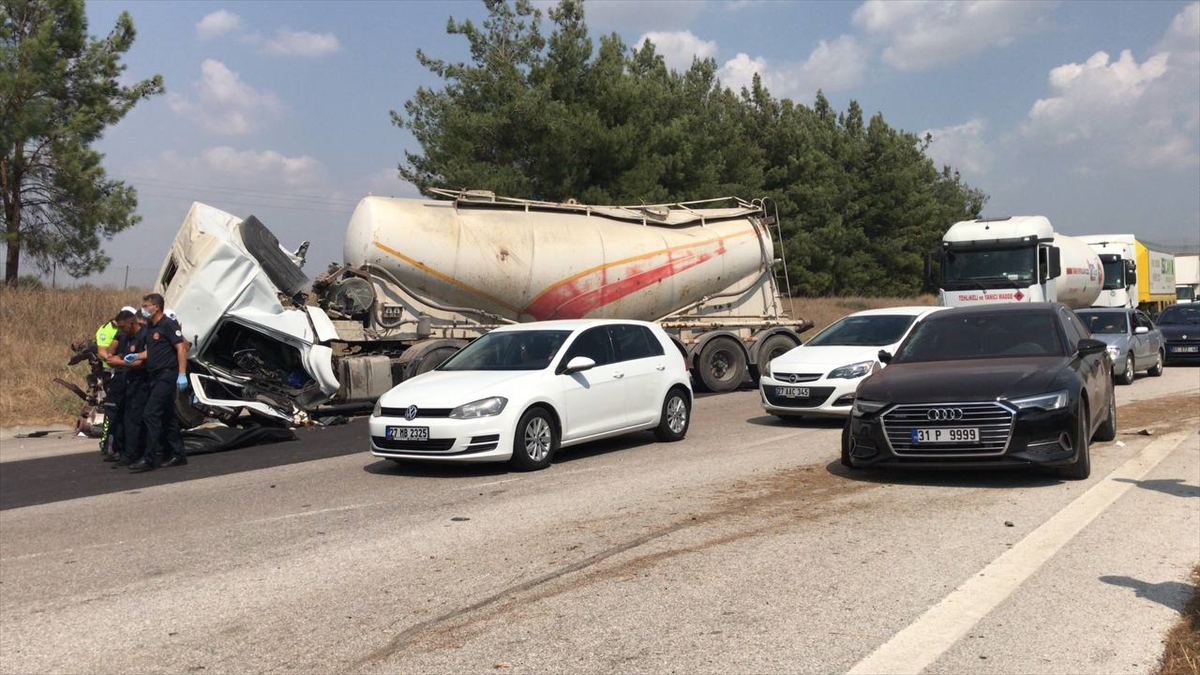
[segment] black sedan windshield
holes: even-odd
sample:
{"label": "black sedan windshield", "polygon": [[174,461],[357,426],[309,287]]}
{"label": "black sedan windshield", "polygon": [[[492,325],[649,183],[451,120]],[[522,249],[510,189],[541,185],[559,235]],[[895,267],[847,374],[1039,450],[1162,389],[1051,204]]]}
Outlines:
{"label": "black sedan windshield", "polygon": [[891,363],[1040,356],[1063,356],[1064,351],[1054,316],[1050,312],[1017,314],[1005,313],[944,317],[932,316],[919,323],[899,349]]}
{"label": "black sedan windshield", "polygon": [[1087,328],[1094,334],[1129,334],[1127,314],[1122,312],[1077,311],[1076,313]]}
{"label": "black sedan windshield", "polygon": [[479,338],[458,352],[437,369],[443,371],[512,370],[541,370],[547,368],[572,331],[562,330],[523,330],[492,332]]}
{"label": "black sedan windshield", "polygon": [[1156,323],[1160,325],[1193,325],[1200,324],[1200,306],[1190,304],[1188,305],[1174,305],[1165,309],[1159,316]]}
{"label": "black sedan windshield", "polygon": [[900,339],[916,317],[900,315],[868,315],[846,317],[832,324],[807,343],[808,346],[882,346],[894,343]]}

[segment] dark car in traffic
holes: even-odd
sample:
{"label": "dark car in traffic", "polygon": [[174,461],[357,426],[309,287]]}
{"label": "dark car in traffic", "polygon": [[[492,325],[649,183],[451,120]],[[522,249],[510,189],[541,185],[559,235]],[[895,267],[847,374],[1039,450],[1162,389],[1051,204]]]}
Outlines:
{"label": "dark car in traffic", "polygon": [[1082,480],[1090,475],[1090,441],[1113,441],[1116,433],[1116,411],[1112,367],[1104,342],[1093,339],[1074,311],[1059,303],[1015,303],[950,309],[930,315],[915,328],[893,354],[880,353],[889,365],[864,380],[858,388],[850,419],[842,435],[842,464],[852,468],[879,466],[947,468],[1055,467],[1064,478]]}
{"label": "dark car in traffic", "polygon": [[1200,303],[1188,303],[1168,306],[1160,314],[1157,321],[1158,326],[1164,337],[1166,349],[1166,360],[1167,364],[1184,363],[1200,364]]}

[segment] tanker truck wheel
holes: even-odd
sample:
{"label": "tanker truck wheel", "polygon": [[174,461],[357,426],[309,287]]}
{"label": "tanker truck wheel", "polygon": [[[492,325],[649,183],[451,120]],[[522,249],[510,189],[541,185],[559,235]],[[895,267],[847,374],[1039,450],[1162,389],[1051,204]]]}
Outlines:
{"label": "tanker truck wheel", "polygon": [[736,390],[743,382],[747,373],[747,356],[741,344],[731,337],[722,336],[713,339],[706,344],[700,352],[697,365],[698,384],[701,389],[711,392],[727,392]]}
{"label": "tanker truck wheel", "polygon": [[757,366],[755,370],[755,380],[762,371],[763,367],[770,363],[770,361],[788,352],[797,346],[796,341],[786,335],[780,334],[776,334],[769,337],[761,344],[758,355]]}
{"label": "tanker truck wheel", "polygon": [[408,348],[401,357],[401,361],[404,365],[403,375],[406,380],[436,368],[465,345],[466,341],[449,339],[434,339],[415,344]]}

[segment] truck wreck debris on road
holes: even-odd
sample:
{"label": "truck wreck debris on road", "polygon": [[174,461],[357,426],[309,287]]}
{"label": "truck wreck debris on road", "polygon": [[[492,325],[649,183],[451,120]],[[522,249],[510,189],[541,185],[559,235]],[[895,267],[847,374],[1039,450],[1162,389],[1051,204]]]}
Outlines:
{"label": "truck wreck debris on road", "polygon": [[794,347],[812,322],[787,317],[782,294],[786,292],[786,277],[776,275],[778,229],[760,202],[725,199],[675,204],[620,207],[549,203],[496,197],[490,193],[433,191],[445,201],[367,197],[360,202],[346,232],[343,261],[312,280],[302,271],[307,243],[290,253],[256,217],[241,218],[200,203],[193,204],[163,264],[155,288],[179,314],[191,341],[190,380],[198,404],[224,416],[241,410],[291,423],[365,407],[397,383],[433,368],[472,339],[502,324],[557,318],[624,318],[656,321],[672,336],[701,390],[730,391],[757,372],[757,365]]}

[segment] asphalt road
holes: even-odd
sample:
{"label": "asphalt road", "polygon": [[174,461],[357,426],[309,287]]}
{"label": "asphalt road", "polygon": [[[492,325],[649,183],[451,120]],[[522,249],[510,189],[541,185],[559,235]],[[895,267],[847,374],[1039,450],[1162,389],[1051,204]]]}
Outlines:
{"label": "asphalt road", "polygon": [[195,457],[189,466],[136,475],[110,470],[92,452],[0,463],[0,672],[201,672],[705,672],[1145,673],[1153,669],[1164,635],[1193,589],[1186,581],[1200,551],[1200,369],[1174,368],[1119,389],[1118,441],[1094,446],[1092,479],[1069,483],[1039,472],[846,472],[837,461],[838,424],[784,423],[763,415],[753,391],[699,399],[686,441],[656,445],[648,433],[566,451],[550,470],[531,474],[508,473],[503,467],[396,466],[363,453],[364,424],[301,433],[296,442]]}

